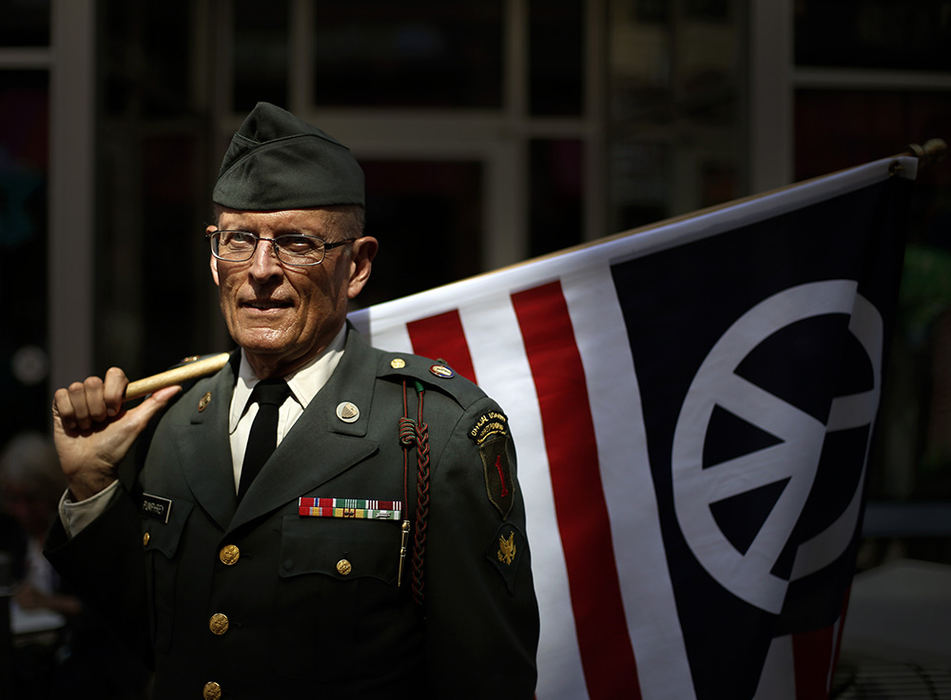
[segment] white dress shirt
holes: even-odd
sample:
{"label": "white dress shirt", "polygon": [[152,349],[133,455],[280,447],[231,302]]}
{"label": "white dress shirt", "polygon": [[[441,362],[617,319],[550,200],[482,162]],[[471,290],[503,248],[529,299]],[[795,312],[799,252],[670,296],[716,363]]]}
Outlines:
{"label": "white dress shirt", "polygon": [[[329,379],[343,354],[346,335],[345,325],[325,350],[300,370],[284,377],[291,391],[290,395],[281,406],[279,410],[277,436],[278,445],[314,397]],[[235,488],[237,493],[246,448],[252,424],[258,410],[258,403],[248,404],[253,389],[259,380],[254,374],[243,350],[237,381],[232,398],[229,417],[229,435],[231,446]]]}

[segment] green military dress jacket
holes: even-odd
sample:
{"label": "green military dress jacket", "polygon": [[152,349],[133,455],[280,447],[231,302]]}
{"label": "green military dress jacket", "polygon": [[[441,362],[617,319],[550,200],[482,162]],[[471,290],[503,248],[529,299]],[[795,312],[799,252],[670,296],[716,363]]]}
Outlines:
{"label": "green military dress jacket", "polygon": [[[374,350],[351,328],[343,357],[333,374],[283,440],[239,503],[235,494],[227,419],[235,378],[232,365],[192,386],[160,419],[141,464],[120,479],[122,488],[104,514],[71,540],[57,524],[47,544],[47,557],[144,655],[155,669],[155,699],[325,697],[328,692],[348,697],[531,698],[534,691],[538,620],[521,494],[515,476],[515,459],[505,417],[498,406],[471,382],[422,357]],[[424,565],[412,571],[413,531],[400,573],[403,517],[415,525],[418,442],[407,449],[401,441],[400,417],[416,417],[422,387],[423,421],[428,427],[430,482]],[[409,499],[399,520],[301,515],[301,497],[403,501],[405,461]],[[413,573],[422,581],[422,605],[413,599]]]}

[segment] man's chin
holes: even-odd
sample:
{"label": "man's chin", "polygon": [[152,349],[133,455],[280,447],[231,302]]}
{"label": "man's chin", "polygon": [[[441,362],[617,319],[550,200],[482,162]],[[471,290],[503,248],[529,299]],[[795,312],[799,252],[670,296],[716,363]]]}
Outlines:
{"label": "man's chin", "polygon": [[234,341],[249,354],[267,356],[286,353],[290,344],[283,333],[260,329],[262,330],[246,331],[233,334]]}

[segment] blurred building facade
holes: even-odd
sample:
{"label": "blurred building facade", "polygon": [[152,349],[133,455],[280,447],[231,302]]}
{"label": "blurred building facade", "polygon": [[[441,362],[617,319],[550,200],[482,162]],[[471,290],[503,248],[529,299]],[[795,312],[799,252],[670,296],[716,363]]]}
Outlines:
{"label": "blurred building facade", "polygon": [[[161,370],[183,356],[229,347],[208,274],[204,226],[210,221],[209,193],[228,137],[257,100],[268,100],[289,108],[350,145],[368,174],[368,230],[383,243],[366,304],[394,298],[623,230],[900,152],[911,142],[951,135],[951,0],[923,0],[908,4],[876,0],[492,0],[473,2],[424,0],[399,6],[384,0],[162,0],[0,0],[0,292],[7,312],[0,347],[0,399],[4,418],[0,443],[24,429],[46,429],[51,388],[116,364],[135,377]],[[870,566],[894,545],[913,555],[951,564],[951,183],[951,162],[921,171],[910,230],[905,274],[877,452],[869,486]]]}

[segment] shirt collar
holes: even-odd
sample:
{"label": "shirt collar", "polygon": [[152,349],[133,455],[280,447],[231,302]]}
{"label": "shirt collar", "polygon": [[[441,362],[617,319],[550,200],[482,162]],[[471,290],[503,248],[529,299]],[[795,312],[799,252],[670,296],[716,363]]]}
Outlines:
{"label": "shirt collar", "polygon": [[[284,377],[291,390],[291,396],[304,410],[319,391],[328,381],[343,355],[346,339],[347,327],[345,323],[329,345],[302,368]],[[229,420],[229,433],[234,432],[239,421],[246,411],[249,398],[254,386],[259,380],[255,375],[248,361],[244,350],[242,349],[237,381],[232,399]]]}

